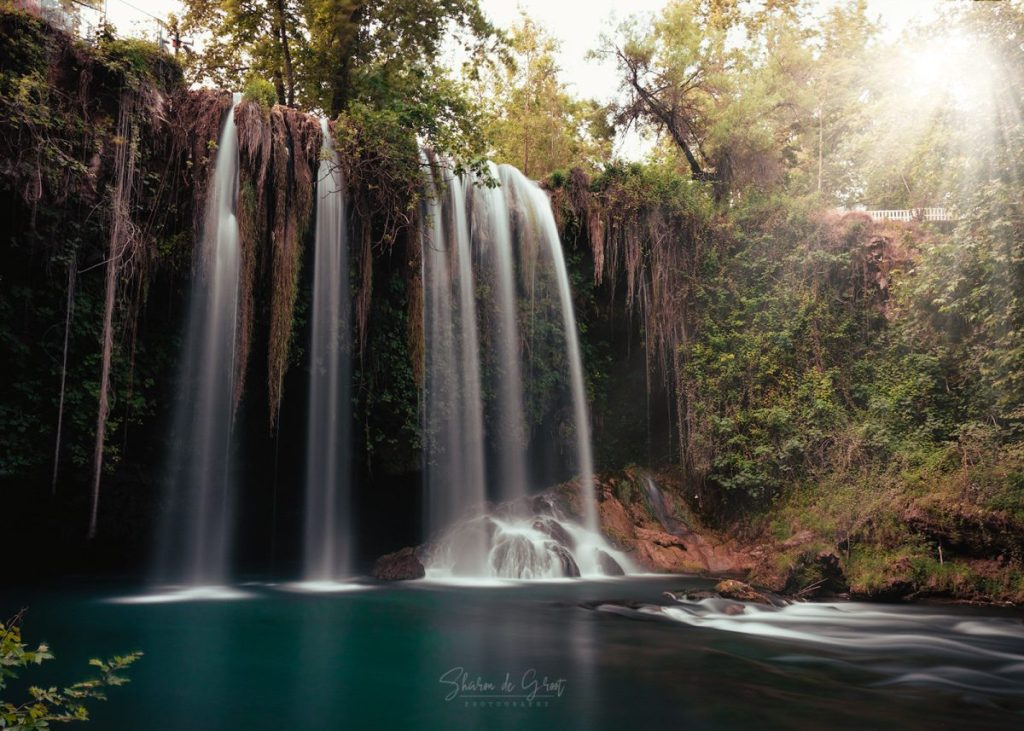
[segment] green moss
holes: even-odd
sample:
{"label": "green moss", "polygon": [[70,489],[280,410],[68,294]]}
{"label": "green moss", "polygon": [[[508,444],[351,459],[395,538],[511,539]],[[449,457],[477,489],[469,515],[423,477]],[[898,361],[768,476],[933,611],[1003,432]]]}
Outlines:
{"label": "green moss", "polygon": [[775,518],[770,520],[768,530],[770,535],[775,539],[779,541],[783,541],[790,537],[792,532],[788,523],[784,520],[780,518]]}
{"label": "green moss", "polygon": [[964,563],[956,561],[948,561],[940,562],[937,557],[925,555],[916,557],[912,562],[915,582],[920,590],[936,594],[948,594],[956,596],[968,596],[976,592],[979,587],[980,579],[970,567]]}
{"label": "green moss", "polygon": [[876,544],[859,544],[853,548],[844,563],[844,571],[852,593],[860,595],[878,597],[890,595],[901,595],[910,593],[916,585],[917,573],[915,566],[924,558],[919,547],[911,544],[888,549]]}
{"label": "green moss", "polygon": [[985,506],[992,510],[1005,511],[1010,514],[1019,522],[1024,522],[1024,471],[1016,470],[1011,472],[1002,480],[990,485],[984,500]]}
{"label": "green moss", "polygon": [[625,505],[631,504],[639,499],[643,493],[642,488],[637,484],[636,480],[632,479],[628,476],[615,480],[613,484],[613,491],[618,500]]}
{"label": "green moss", "polygon": [[50,50],[50,31],[43,21],[27,13],[0,9],[0,73],[4,76],[23,76],[35,73],[44,73],[48,66]]}
{"label": "green moss", "polygon": [[160,80],[162,72],[176,66],[174,59],[155,43],[146,40],[131,38],[118,38],[102,42],[99,47],[102,58],[108,67],[119,71],[127,78],[139,82],[145,81],[154,82]]}

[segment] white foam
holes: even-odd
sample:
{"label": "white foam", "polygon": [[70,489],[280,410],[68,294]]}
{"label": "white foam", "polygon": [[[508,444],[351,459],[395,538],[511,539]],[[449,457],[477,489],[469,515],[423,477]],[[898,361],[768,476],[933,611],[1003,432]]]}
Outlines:
{"label": "white foam", "polygon": [[[642,614],[661,616],[687,625],[774,639],[797,641],[855,651],[871,652],[878,651],[920,653],[947,657],[976,658],[1020,662],[1024,656],[981,645],[974,639],[980,635],[1024,640],[1024,626],[1003,620],[963,621],[955,615],[930,612],[896,611],[863,604],[797,603],[779,608],[755,604],[743,604],[726,599],[712,598],[697,601],[679,600],[677,604],[665,607],[650,605],[638,610]],[[726,612],[730,605],[744,607],[741,614]]]}
{"label": "white foam", "polygon": [[[445,532],[431,547],[424,561],[428,578],[440,580],[467,579],[470,584],[482,585],[480,581],[556,581],[584,579],[599,580],[614,578],[603,571],[600,553],[604,554],[618,564],[625,575],[632,575],[636,568],[627,556],[609,545],[603,535],[593,532],[565,516],[553,505],[548,504],[549,514],[536,514],[527,507],[531,503],[515,501],[497,506],[493,511],[464,519]],[[535,527],[537,522],[556,524],[570,539],[564,543],[553,534]],[[576,577],[567,575],[566,556],[578,572]]]}
{"label": "white foam", "polygon": [[320,593],[324,594],[335,593],[345,593],[369,590],[375,587],[371,585],[349,581],[340,581],[322,580],[320,581],[308,581],[292,582],[280,585],[279,590],[301,593]]}
{"label": "white foam", "polygon": [[254,594],[227,586],[198,586],[175,588],[165,591],[132,596],[113,598],[105,601],[117,604],[153,604],[187,602],[204,601],[217,601],[238,600],[252,598]]}

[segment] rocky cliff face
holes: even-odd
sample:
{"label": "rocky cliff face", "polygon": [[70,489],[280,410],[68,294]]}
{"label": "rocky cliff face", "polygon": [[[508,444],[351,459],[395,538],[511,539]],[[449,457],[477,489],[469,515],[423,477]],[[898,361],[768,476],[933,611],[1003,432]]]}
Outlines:
{"label": "rocky cliff face", "polygon": [[602,530],[612,543],[630,556],[639,566],[654,572],[730,574],[745,573],[753,567],[753,559],[748,548],[701,525],[681,496],[682,487],[672,473],[646,474],[632,469],[620,474],[603,477],[598,483],[599,512]]}

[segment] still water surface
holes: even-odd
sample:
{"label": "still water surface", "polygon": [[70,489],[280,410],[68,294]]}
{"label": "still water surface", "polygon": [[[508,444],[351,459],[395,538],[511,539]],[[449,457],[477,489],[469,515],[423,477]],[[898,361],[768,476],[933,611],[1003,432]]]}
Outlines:
{"label": "still water surface", "polygon": [[303,592],[272,585],[244,585],[233,599],[139,603],[124,587],[82,587],[48,592],[3,590],[0,601],[3,616],[28,605],[23,630],[28,642],[47,640],[58,659],[23,675],[35,683],[65,683],[87,675],[87,658],[138,649],[146,654],[131,671],[131,684],[111,691],[109,701],[95,706],[91,727],[99,730],[230,729],[491,729],[950,728],[1024,728],[1024,626],[1019,612],[955,607],[806,603],[778,611],[748,607],[739,616],[723,602],[678,603],[662,595],[665,590],[708,588],[706,579],[660,578],[475,587],[413,583],[342,592]]}

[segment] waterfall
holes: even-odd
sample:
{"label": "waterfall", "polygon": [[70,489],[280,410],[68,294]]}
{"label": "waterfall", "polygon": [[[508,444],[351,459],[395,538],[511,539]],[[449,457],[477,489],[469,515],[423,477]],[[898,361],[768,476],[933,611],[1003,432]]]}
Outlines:
{"label": "waterfall", "polygon": [[344,186],[328,122],[322,118],[323,145],[316,190],[316,221],[312,308],[311,355],[308,409],[304,579],[308,581],[330,581],[349,576],[351,569],[351,485],[350,434],[351,412],[350,385],[351,358],[350,295]]}
{"label": "waterfall", "polygon": [[[432,534],[437,534],[465,515],[481,510],[485,500],[482,400],[480,389],[480,364],[473,274],[464,185],[460,178],[445,175],[433,184],[423,210],[422,255],[424,298],[425,367],[424,384],[424,462],[426,478],[426,528]],[[482,569],[485,542],[482,534],[472,531],[463,536],[464,549],[458,553],[467,563],[465,570],[474,574]]]}
{"label": "waterfall", "polygon": [[577,328],[569,280],[557,228],[547,195],[538,185],[528,179],[517,169],[506,166],[507,174],[502,178],[503,185],[521,200],[530,216],[556,276],[571,385],[577,457],[576,465],[581,485],[582,510],[586,529],[595,534],[599,532],[591,446],[589,412],[587,406]]}
{"label": "waterfall", "polygon": [[233,526],[234,503],[231,455],[236,369],[235,357],[240,263],[239,231],[236,216],[238,193],[238,141],[233,108],[242,98],[236,94],[222,131],[208,193],[192,292],[174,435],[171,443],[169,508],[162,529],[161,578],[191,586],[219,586],[228,580],[228,547]]}
{"label": "waterfall", "polygon": [[[428,576],[490,576],[521,579],[622,574],[631,565],[626,557],[608,546],[599,530],[583,369],[567,269],[549,201],[544,191],[513,167],[491,165],[491,176],[502,184],[495,189],[435,169],[436,191],[425,204],[422,230],[425,357],[424,388],[424,465],[427,511],[426,530],[431,539],[426,558]],[[572,405],[574,466],[580,486],[577,506],[581,520],[572,519],[564,507],[547,498],[529,499],[520,318],[521,305],[529,304],[533,318],[550,318],[537,329],[562,338],[547,370],[566,370]],[[519,293],[516,282],[539,277],[536,270],[543,268],[544,294],[558,303],[541,313]],[[484,452],[484,423],[489,429],[490,451]],[[499,489],[489,491],[483,483],[489,474]],[[486,493],[498,496],[498,504],[485,505]],[[482,301],[481,317],[477,320],[476,296]],[[497,463],[487,470],[485,454]]]}
{"label": "waterfall", "polygon": [[[480,187],[472,190],[473,240],[480,242],[480,254],[489,266],[496,293],[491,299],[492,309],[491,315],[495,344],[494,378],[497,392],[496,417],[493,422],[500,439],[497,496],[502,501],[515,500],[526,495],[525,445],[526,439],[524,418],[519,329],[517,321],[517,305],[510,215],[504,191],[499,188]],[[489,172],[496,181],[502,174],[492,162]]]}

